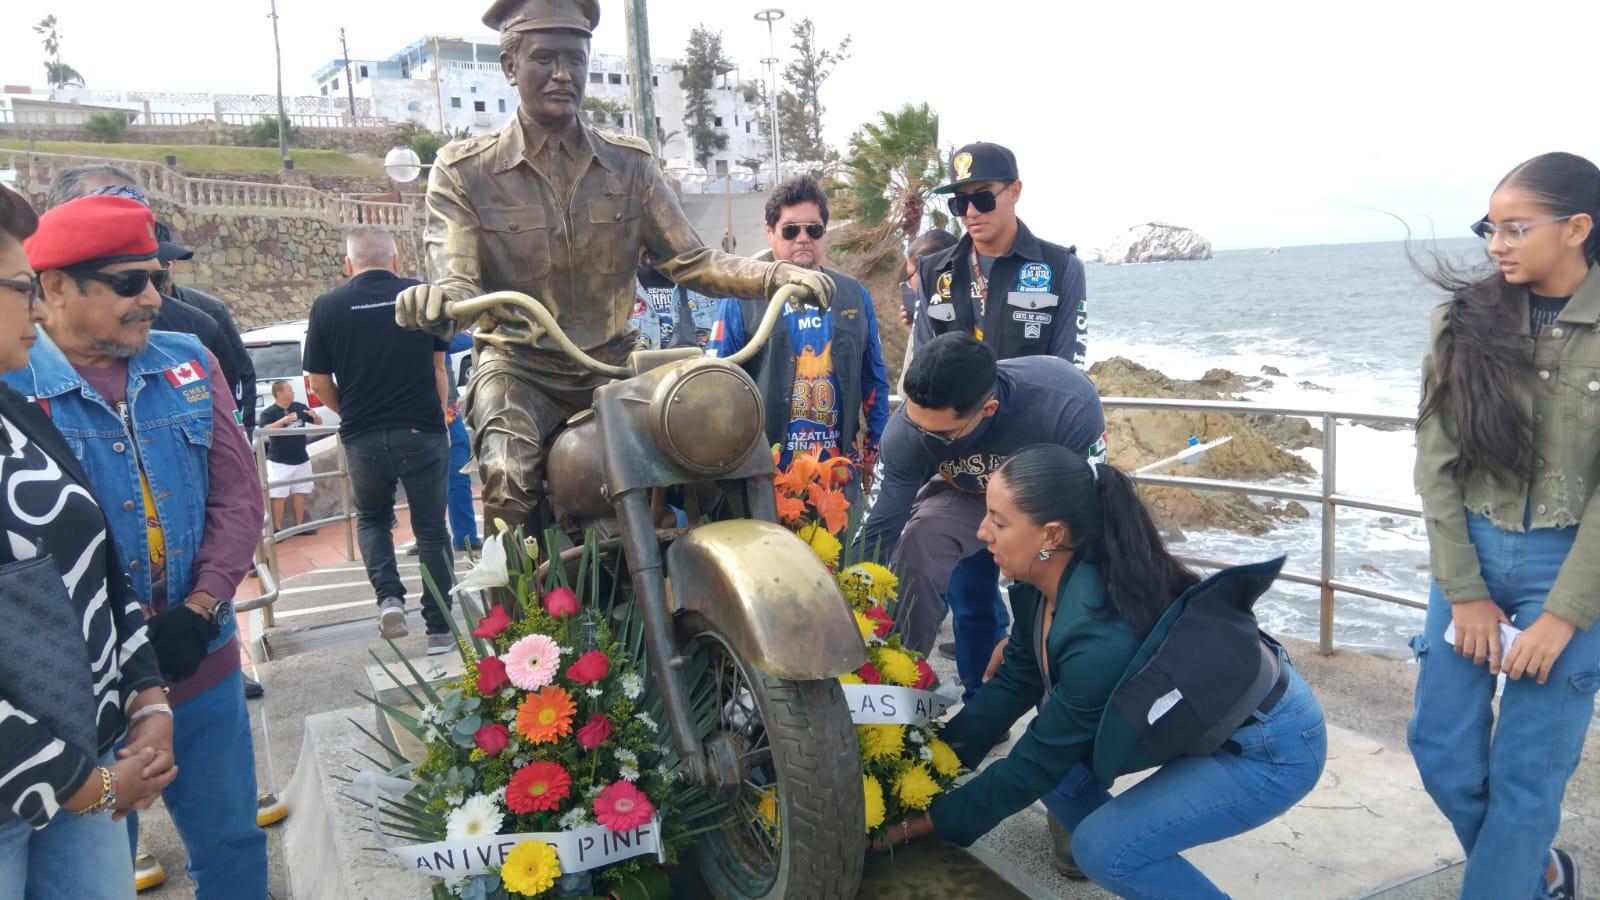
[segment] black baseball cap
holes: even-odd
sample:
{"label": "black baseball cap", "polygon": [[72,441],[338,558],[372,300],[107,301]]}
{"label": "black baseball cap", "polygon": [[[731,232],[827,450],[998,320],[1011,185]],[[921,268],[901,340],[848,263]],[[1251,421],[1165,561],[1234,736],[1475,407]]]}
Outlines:
{"label": "black baseball cap", "polygon": [[996,143],[978,142],[963,146],[953,153],[950,160],[951,182],[936,188],[935,193],[945,194],[953,192],[967,184],[991,181],[1013,181],[1019,178],[1017,163],[1012,151]]}
{"label": "black baseball cap", "polygon": [[158,244],[158,259],[163,265],[174,261],[189,260],[195,255],[193,250],[185,246],[178,244],[172,240],[173,236],[170,227],[164,223],[155,222],[155,234]]}

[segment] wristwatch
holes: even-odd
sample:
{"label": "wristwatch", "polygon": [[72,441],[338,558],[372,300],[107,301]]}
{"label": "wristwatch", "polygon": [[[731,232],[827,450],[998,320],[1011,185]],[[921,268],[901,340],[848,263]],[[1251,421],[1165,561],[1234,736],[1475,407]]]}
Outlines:
{"label": "wristwatch", "polygon": [[97,801],[84,809],[75,811],[77,815],[87,815],[102,812],[114,808],[117,798],[117,782],[118,778],[116,772],[105,766],[97,766],[96,770],[101,778],[101,794]]}

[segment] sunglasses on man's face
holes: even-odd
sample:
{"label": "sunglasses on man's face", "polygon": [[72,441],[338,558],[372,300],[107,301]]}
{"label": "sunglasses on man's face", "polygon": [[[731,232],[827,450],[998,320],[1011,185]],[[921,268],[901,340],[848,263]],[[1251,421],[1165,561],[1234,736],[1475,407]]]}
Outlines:
{"label": "sunglasses on man's face", "polygon": [[781,237],[786,241],[793,241],[797,239],[802,229],[813,240],[821,240],[827,228],[821,223],[809,223],[805,224],[795,223],[790,223],[782,226],[780,230]]}
{"label": "sunglasses on man's face", "polygon": [[[997,195],[993,190],[985,190],[969,193],[957,193],[952,195],[946,203],[951,214],[959,218],[966,215],[969,205],[980,213],[988,213],[993,212],[997,204]],[[1002,187],[1002,193],[1006,188]]]}
{"label": "sunglasses on man's face", "polygon": [[106,273],[93,270],[68,269],[69,274],[75,279],[94,281],[109,285],[117,295],[126,298],[139,297],[149,285],[153,284],[158,292],[163,292],[167,289],[168,273],[164,270],[133,269],[114,273]]}

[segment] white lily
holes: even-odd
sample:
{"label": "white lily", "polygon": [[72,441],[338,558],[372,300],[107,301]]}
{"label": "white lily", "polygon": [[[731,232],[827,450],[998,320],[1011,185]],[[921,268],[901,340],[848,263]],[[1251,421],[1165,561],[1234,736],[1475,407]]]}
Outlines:
{"label": "white lily", "polygon": [[507,562],[507,553],[502,539],[497,535],[484,542],[482,554],[472,569],[457,582],[450,592],[453,595],[469,590],[482,590],[508,587],[510,583]]}

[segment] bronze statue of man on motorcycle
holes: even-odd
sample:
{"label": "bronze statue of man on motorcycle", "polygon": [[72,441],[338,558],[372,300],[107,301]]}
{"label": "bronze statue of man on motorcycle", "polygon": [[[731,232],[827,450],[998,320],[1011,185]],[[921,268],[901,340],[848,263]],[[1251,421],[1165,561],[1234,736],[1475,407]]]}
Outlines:
{"label": "bronze statue of man on motorcycle", "polygon": [[[499,290],[514,290],[543,299],[578,346],[599,360],[618,364],[635,348],[628,324],[641,248],[649,248],[666,277],[710,297],[765,298],[786,283],[806,287],[822,307],[830,302],[834,286],[828,276],[785,263],[733,257],[705,246],[684,216],[647,143],[636,137],[596,131],[579,112],[589,78],[590,36],[599,19],[598,0],[498,0],[483,17],[501,35],[501,67],[521,97],[516,116],[497,133],[448,144],[440,150],[429,183],[424,246],[433,281],[401,293],[396,315],[401,324],[447,336],[463,324],[448,320],[444,304]],[[522,314],[499,308],[478,321],[476,367],[465,413],[483,475],[485,517],[536,532],[551,520],[538,521],[546,437],[571,415],[589,407],[594,388],[604,381],[578,368]]]}
{"label": "bronze statue of man on motorcycle", "polygon": [[[712,821],[699,822],[698,873],[709,892],[722,900],[840,900],[856,895],[865,849],[863,785],[854,727],[837,678],[867,661],[860,631],[831,573],[806,543],[778,523],[760,392],[739,365],[765,343],[787,302],[829,305],[835,286],[826,275],[789,264],[737,258],[704,246],[682,213],[645,141],[593,130],[580,116],[597,0],[497,0],[483,20],[501,33],[501,66],[521,97],[516,117],[499,132],[442,147],[429,182],[424,243],[432,282],[399,293],[395,312],[399,324],[445,336],[474,321],[476,364],[465,407],[484,486],[485,520],[536,535],[559,522],[573,539],[604,533],[598,548],[616,552],[641,621],[645,668],[658,692],[682,778],[722,804]],[[746,350],[729,359],[708,359],[697,347],[639,352],[629,326],[640,249],[648,249],[667,278],[712,297],[772,298]],[[667,497],[684,497],[688,528],[658,527]],[[709,492],[720,501],[701,522],[699,498]]]}

